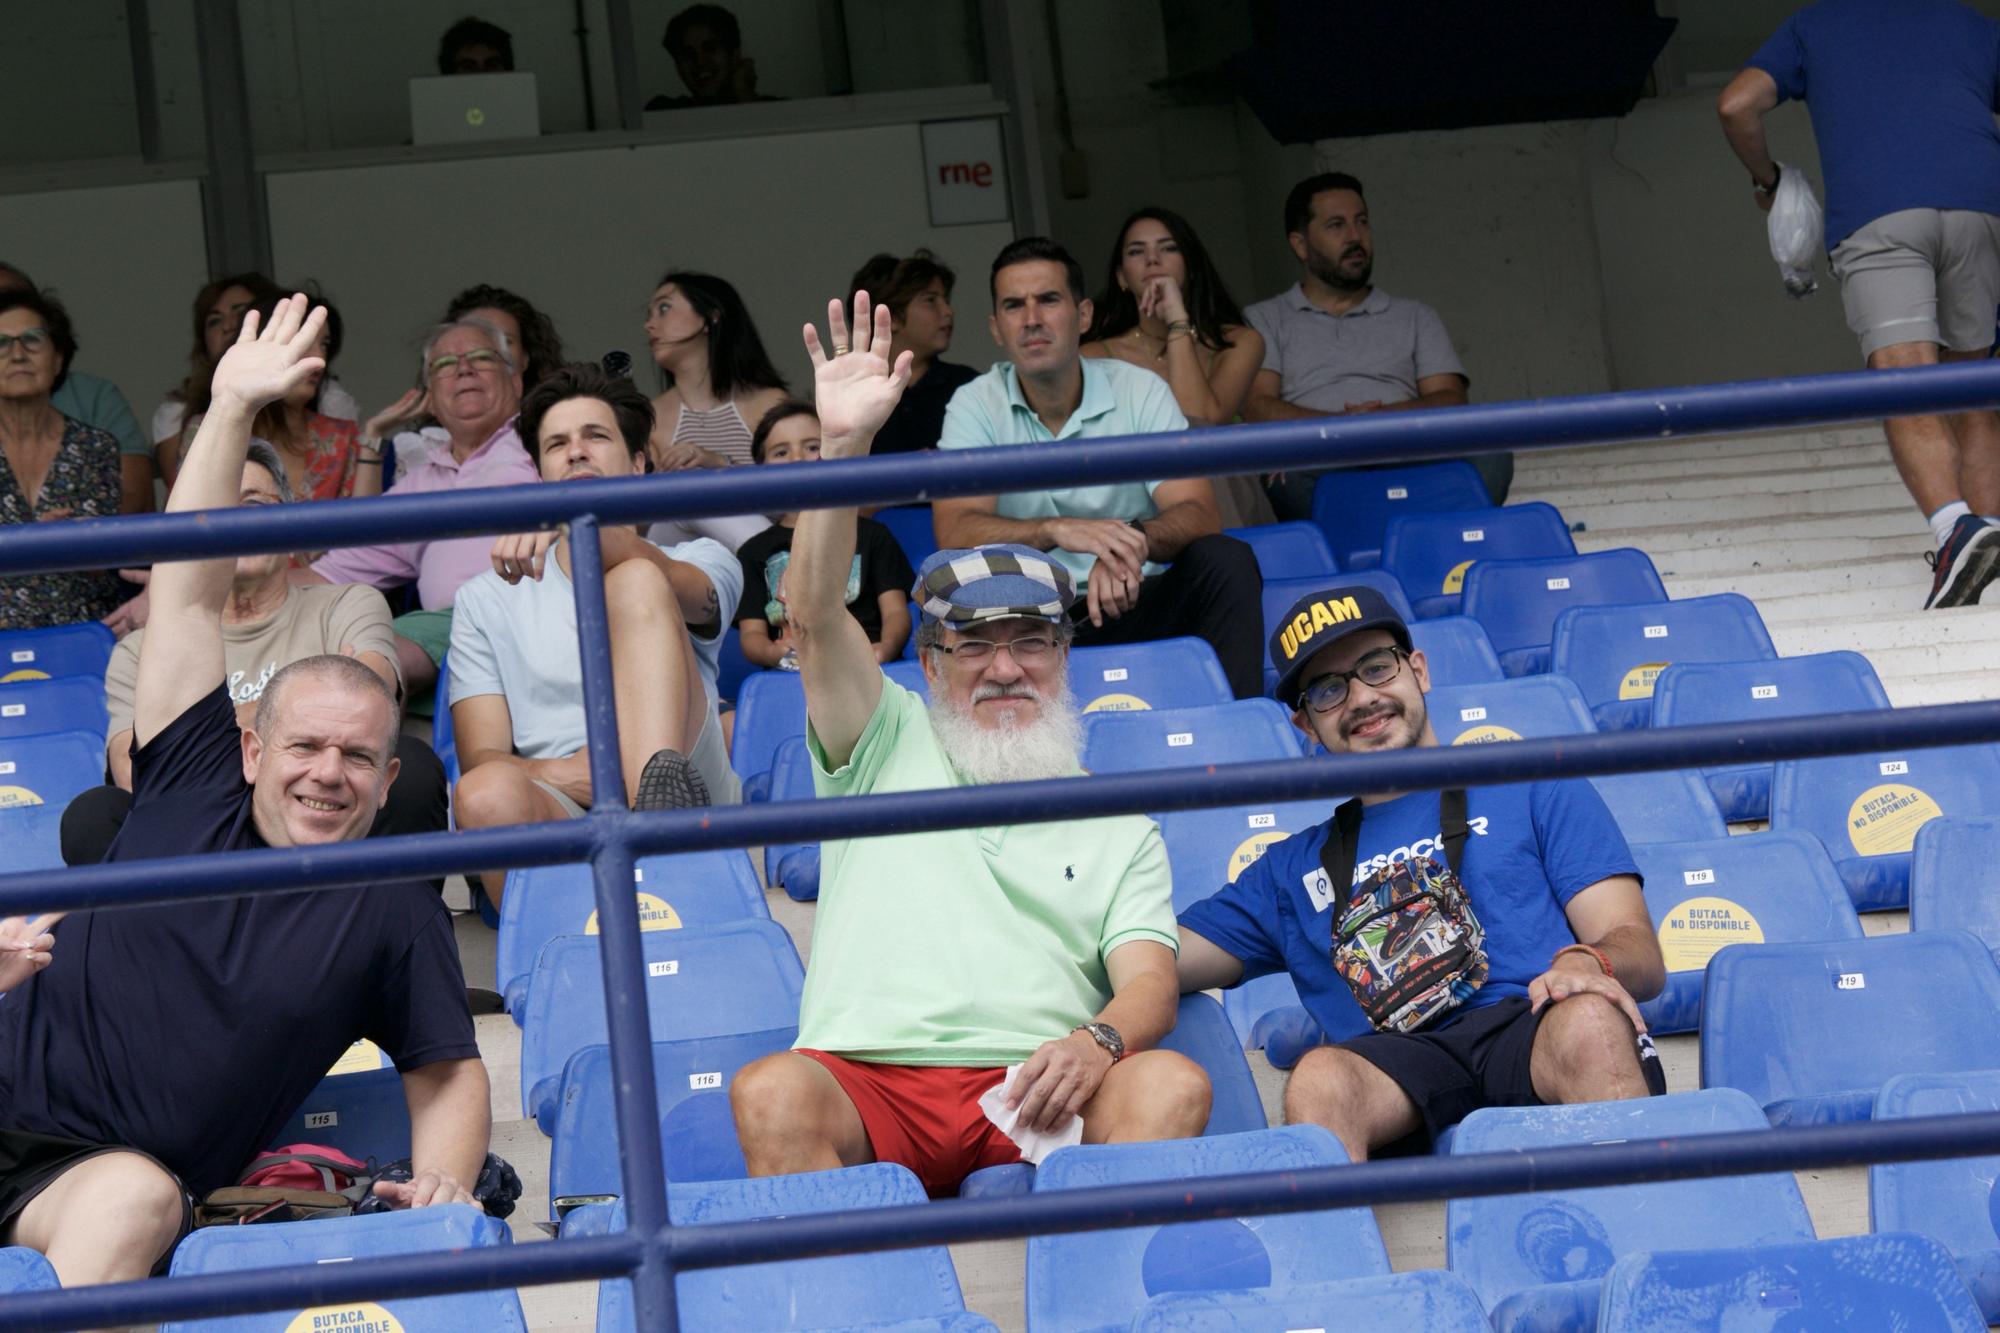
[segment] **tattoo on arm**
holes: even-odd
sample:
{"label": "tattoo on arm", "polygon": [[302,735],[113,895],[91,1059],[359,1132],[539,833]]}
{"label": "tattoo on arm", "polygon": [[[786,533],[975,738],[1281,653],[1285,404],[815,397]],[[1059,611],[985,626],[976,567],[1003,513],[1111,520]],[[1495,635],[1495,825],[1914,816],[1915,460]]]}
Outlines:
{"label": "tattoo on arm", "polygon": [[720,619],[719,596],[711,582],[705,595],[703,612],[697,625],[690,627],[705,634],[720,628]]}

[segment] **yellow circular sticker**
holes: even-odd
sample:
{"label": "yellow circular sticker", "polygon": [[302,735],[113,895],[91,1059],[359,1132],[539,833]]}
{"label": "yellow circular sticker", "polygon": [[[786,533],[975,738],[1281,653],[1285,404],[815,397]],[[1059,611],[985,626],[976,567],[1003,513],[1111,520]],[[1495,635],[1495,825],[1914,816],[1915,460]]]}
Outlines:
{"label": "yellow circular sticker", "polygon": [[44,804],[43,799],[36,793],[24,787],[8,785],[0,785],[0,808],[10,808]]}
{"label": "yellow circular sticker", "polygon": [[1475,744],[1481,744],[1505,741],[1519,741],[1524,738],[1518,733],[1506,727],[1495,725],[1486,725],[1471,728],[1463,732],[1451,742],[1452,746]]}
{"label": "yellow circular sticker", "polygon": [[[673,930],[682,928],[683,923],[671,905],[662,899],[641,891],[637,896],[641,931]],[[583,934],[590,936],[600,934],[598,913],[593,910],[586,923]]]}
{"label": "yellow circular sticker", "polygon": [[1701,971],[1716,951],[1729,944],[1764,943],[1764,937],[1759,923],[1742,905],[1717,897],[1696,897],[1683,902],[1670,911],[1660,925],[1658,935],[1666,967],[1669,972]]}
{"label": "yellow circular sticker", "polygon": [[1907,784],[1889,783],[1869,788],[1855,800],[1848,814],[1848,833],[1855,850],[1863,856],[1887,855],[1911,850],[1917,829],[1944,812],[1925,791]]}
{"label": "yellow circular sticker", "polygon": [[1121,693],[1109,693],[1092,700],[1083,710],[1086,714],[1103,711],[1150,711],[1150,705],[1145,701],[1133,695]]}
{"label": "yellow circular sticker", "polygon": [[405,1325],[379,1305],[369,1301],[349,1306],[321,1306],[302,1311],[286,1326],[285,1333],[405,1333]]}
{"label": "yellow circular sticker", "polygon": [[21,668],[0,676],[0,683],[10,683],[31,680],[37,680],[50,679],[49,673],[30,668]]}
{"label": "yellow circular sticker", "polygon": [[328,1071],[328,1075],[340,1075],[370,1071],[383,1067],[384,1062],[381,1050],[375,1043],[365,1038],[356,1041],[341,1056]]}
{"label": "yellow circular sticker", "polygon": [[1462,592],[1464,576],[1467,570],[1474,561],[1467,560],[1459,563],[1450,570],[1444,578],[1441,591],[1447,594],[1454,594]]}
{"label": "yellow circular sticker", "polygon": [[1258,860],[1269,846],[1288,837],[1288,833],[1276,831],[1268,831],[1254,834],[1242,842],[1229,857],[1228,882],[1233,884],[1244,871]]}
{"label": "yellow circular sticker", "polygon": [[1657,662],[1639,665],[1627,672],[1620,683],[1619,700],[1649,699],[1654,693],[1657,678],[1671,663]]}

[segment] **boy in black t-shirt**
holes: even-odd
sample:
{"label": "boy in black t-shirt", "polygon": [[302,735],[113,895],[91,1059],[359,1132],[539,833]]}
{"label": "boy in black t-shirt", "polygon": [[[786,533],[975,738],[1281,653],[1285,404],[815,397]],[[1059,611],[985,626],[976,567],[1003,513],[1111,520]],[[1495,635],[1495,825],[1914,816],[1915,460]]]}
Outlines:
{"label": "boy in black t-shirt", "polygon": [[[390,1054],[404,1080],[412,1121],[413,1180],[375,1188],[396,1207],[471,1201],[490,1133],[489,1084],[479,1057],[449,916],[430,887],[416,881],[79,912],[61,919],[43,962],[0,943],[0,982],[13,982],[0,1011],[0,1243],[41,1250],[65,1287],[138,1278],[163,1266],[191,1220],[190,1197],[234,1183],[346,1047],[366,1036]],[[240,730],[225,684],[221,617],[236,561],[228,557],[157,564],[150,589],[153,611],[134,689],[134,807],[107,855],[110,860],[328,844],[365,837],[396,776],[397,705],[383,679],[349,656],[316,656],[293,662],[269,681],[251,730]],[[261,335],[253,313],[215,371],[213,405],[187,451],[168,507],[173,513],[235,505],[253,417],[324,364],[312,350],[326,318],[300,295],[280,304]]]}
{"label": "boy in black t-shirt", "polygon": [[[861,517],[846,593],[847,604],[874,646],[877,661],[884,664],[901,658],[911,627],[908,593],[915,577],[906,555],[886,526]],[[786,628],[783,582],[798,514],[783,514],[773,526],[745,542],[737,552],[745,576],[737,623],[745,658],[759,667],[797,670]],[[812,461],[820,457],[820,425],[812,406],[791,399],[769,410],[753,434],[752,456],[759,465]]]}

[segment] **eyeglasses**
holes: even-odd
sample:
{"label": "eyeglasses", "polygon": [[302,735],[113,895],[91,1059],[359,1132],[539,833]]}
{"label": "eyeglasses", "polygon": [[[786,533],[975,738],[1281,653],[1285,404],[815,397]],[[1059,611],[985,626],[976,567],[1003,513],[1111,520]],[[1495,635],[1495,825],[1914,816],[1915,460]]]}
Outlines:
{"label": "eyeglasses", "polygon": [[1314,711],[1322,713],[1330,712],[1344,704],[1348,697],[1350,680],[1359,680],[1372,688],[1384,687],[1399,675],[1407,655],[1401,647],[1391,646],[1377,649],[1365,654],[1349,672],[1336,671],[1321,675],[1305,686],[1303,696]]}
{"label": "eyeglasses", "polygon": [[462,368],[477,374],[484,374],[498,371],[506,364],[498,352],[487,349],[476,349],[460,355],[448,354],[433,358],[428,367],[428,374],[433,379],[449,377]]}
{"label": "eyeglasses", "polygon": [[936,647],[937,651],[954,656],[960,661],[969,665],[982,663],[991,659],[999,649],[1006,649],[1018,664],[1025,667],[1032,667],[1047,661],[1055,653],[1056,639],[1048,635],[1028,635],[1001,642],[978,639],[961,639],[951,646],[940,642]]}
{"label": "eyeglasses", "polygon": [[30,328],[18,334],[0,334],[0,359],[10,355],[16,343],[30,356],[36,355],[49,346],[51,341],[46,331],[39,328]]}

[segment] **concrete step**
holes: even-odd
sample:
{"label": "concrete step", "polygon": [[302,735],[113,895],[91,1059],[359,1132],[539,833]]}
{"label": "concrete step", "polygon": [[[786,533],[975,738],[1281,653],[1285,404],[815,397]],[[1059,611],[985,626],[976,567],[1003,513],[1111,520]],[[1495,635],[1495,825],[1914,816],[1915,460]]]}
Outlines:
{"label": "concrete step", "polygon": [[[2000,608],[1970,607],[1897,616],[1867,617],[1800,623],[1782,623],[1771,626],[1773,640],[1784,656],[1847,649],[1868,653],[1940,648],[1953,654],[1992,653],[2000,642]],[[2000,657],[1983,655],[1956,668],[1963,671],[1990,664]]]}
{"label": "concrete step", "polygon": [[[1901,589],[1907,597],[1903,607],[1920,606],[1932,583],[1929,567],[1905,551],[1862,559],[1797,567],[1760,568],[1709,574],[1684,571],[1662,575],[1671,596],[1679,598],[1734,591],[1751,598],[1762,609],[1767,600],[1796,597],[1839,598],[1861,590],[1884,588]],[[1822,602],[1828,612],[1837,609],[1836,603]]]}
{"label": "concrete step", "polygon": [[1627,533],[1600,540],[1595,534],[1578,534],[1578,549],[1588,551],[1635,545],[1649,554],[1664,579],[1747,575],[1769,570],[1818,570],[1851,563],[1899,560],[1909,566],[1912,586],[1921,588],[1914,604],[1920,608],[1929,591],[1931,573],[1921,557],[1930,547],[1924,534],[1859,536],[1824,535],[1805,538],[1797,535],[1759,534],[1759,540],[1731,542],[1724,533],[1705,534],[1678,548]]}
{"label": "concrete step", "polygon": [[1815,450],[1840,450],[1870,445],[1887,446],[1880,424],[1856,424],[1826,428],[1699,436],[1671,436],[1632,442],[1612,442],[1554,450],[1538,450],[1521,453],[1516,466],[1520,476],[1538,477],[1545,471],[1631,460],[1641,466],[1676,463],[1681,460],[1730,460]]}
{"label": "concrete step", "polygon": [[1798,448],[1779,453],[1754,453],[1716,458],[1684,457],[1668,452],[1583,455],[1573,458],[1555,457],[1531,467],[1517,460],[1516,495],[1528,489],[1560,491],[1595,485],[1656,484],[1672,481],[1698,481],[1721,477],[1805,474],[1822,468],[1856,468],[1878,466],[1890,462],[1886,443],[1880,440],[1826,448]]}
{"label": "concrete step", "polygon": [[1957,674],[1905,677],[1884,684],[1895,707],[1908,707],[1987,700],[2000,698],[2000,674],[1988,669]]}
{"label": "concrete step", "polygon": [[1666,500],[1684,501],[1715,498],[1738,498],[1751,493],[1789,494],[1863,487],[1891,487],[1901,492],[1900,476],[1887,462],[1844,462],[1812,467],[1718,473],[1710,467],[1697,474],[1639,479],[1616,476],[1538,488],[1538,497],[1569,513],[1572,508],[1651,497]]}
{"label": "concrete step", "polygon": [[1624,531],[1692,527],[1724,523],[1754,524],[1760,528],[1771,522],[1797,518],[1867,515],[1902,520],[1899,529],[1921,521],[1899,481],[1890,482],[1830,488],[1778,490],[1752,483],[1733,494],[1682,496],[1624,488],[1558,507],[1572,528],[1600,536]]}

